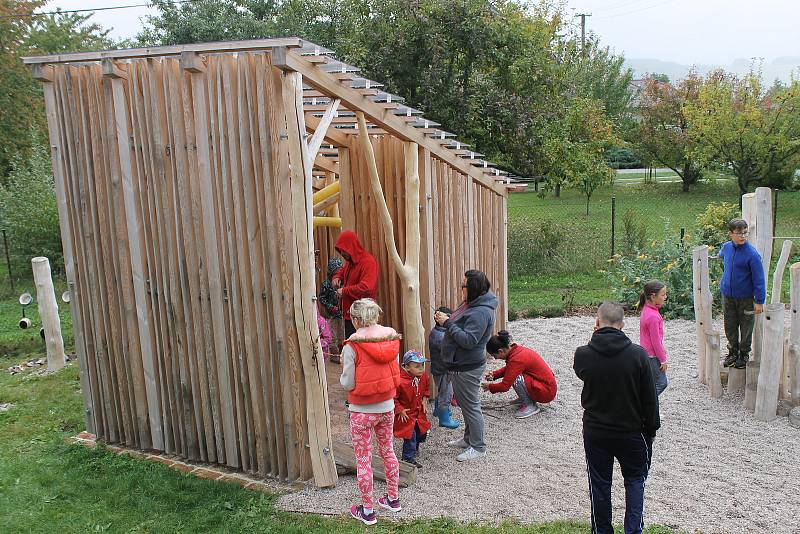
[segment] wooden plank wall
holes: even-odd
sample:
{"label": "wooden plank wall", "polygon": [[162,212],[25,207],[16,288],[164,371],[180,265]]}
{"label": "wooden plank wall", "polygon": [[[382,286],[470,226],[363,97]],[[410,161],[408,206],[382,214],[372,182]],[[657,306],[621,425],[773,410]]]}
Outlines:
{"label": "wooden plank wall", "polygon": [[[104,440],[137,448],[156,449],[192,460],[217,463],[289,481],[311,478],[301,349],[305,350],[292,315],[293,284],[297,273],[289,186],[288,155],[279,138],[285,126],[282,100],[275,95],[281,72],[272,68],[268,52],[210,55],[203,71],[184,71],[177,58],[136,59],[113,67],[113,76],[104,76],[100,64],[55,65],[48,107],[56,175],[66,209],[62,225],[74,259],[75,292],[85,348],[81,363],[89,378],[92,426]],[[152,370],[148,369],[146,355],[152,355]]]}
{"label": "wooden plank wall", "polygon": [[[444,305],[454,308],[460,303],[462,274],[469,269],[478,269],[486,272],[501,303],[497,311],[497,329],[505,328],[507,315],[505,254],[505,198],[477,183],[436,158],[431,158],[432,219],[434,286],[433,294],[430,299],[436,307]],[[356,232],[367,250],[374,254],[380,266],[379,303],[384,310],[383,324],[390,325],[402,333],[402,309],[400,299],[400,279],[394,272],[385,247],[382,230],[377,221],[376,206],[371,194],[366,161],[360,149],[356,146],[351,149],[351,168],[356,214]],[[403,259],[405,239],[403,168],[403,142],[392,136],[371,136],[372,141],[388,207],[395,225],[395,238]],[[423,314],[433,314],[430,309],[423,309]]]}

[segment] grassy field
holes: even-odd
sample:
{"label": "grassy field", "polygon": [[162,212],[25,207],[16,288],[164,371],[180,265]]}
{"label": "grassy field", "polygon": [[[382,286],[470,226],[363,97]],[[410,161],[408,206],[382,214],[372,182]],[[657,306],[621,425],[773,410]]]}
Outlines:
{"label": "grassy field", "polygon": [[[678,239],[683,227],[690,242],[695,228],[697,215],[711,202],[727,202],[738,205],[739,193],[734,181],[720,179],[710,183],[697,184],[687,193],[681,192],[681,183],[631,184],[617,184],[599,191],[592,197],[587,218],[585,198],[575,191],[563,190],[560,199],[550,195],[542,199],[534,192],[510,194],[508,204],[509,230],[509,296],[511,316],[552,315],[562,313],[566,305],[582,306],[595,304],[613,295],[604,276],[597,271],[604,268],[611,253],[611,199],[615,196],[616,210],[615,252],[625,251],[626,243],[637,241],[631,232],[626,232],[625,219],[644,229],[644,241]],[[800,193],[780,193],[775,236],[800,236]],[[776,255],[780,248],[779,240],[775,245]]]}

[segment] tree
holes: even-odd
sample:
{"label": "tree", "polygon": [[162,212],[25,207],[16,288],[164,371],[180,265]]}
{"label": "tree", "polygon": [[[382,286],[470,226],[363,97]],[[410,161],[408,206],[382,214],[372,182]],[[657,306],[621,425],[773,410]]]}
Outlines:
{"label": "tree", "polygon": [[684,112],[688,119],[690,136],[697,146],[693,152],[704,165],[715,165],[732,171],[743,194],[754,184],[765,183],[775,187],[784,186],[800,163],[800,82],[796,80],[786,87],[778,87],[773,91],[763,91],[760,73],[753,72],[741,78],[721,71],[716,71],[708,76],[700,88],[698,99],[685,105]]}
{"label": "tree", "polygon": [[670,168],[681,178],[683,192],[689,191],[690,186],[696,183],[702,175],[701,168],[698,162],[693,156],[696,145],[689,132],[688,118],[684,112],[686,105],[697,101],[702,80],[694,71],[675,86],[654,77],[647,78],[641,93],[638,111],[640,121],[635,129],[632,140],[639,149],[658,164]]}

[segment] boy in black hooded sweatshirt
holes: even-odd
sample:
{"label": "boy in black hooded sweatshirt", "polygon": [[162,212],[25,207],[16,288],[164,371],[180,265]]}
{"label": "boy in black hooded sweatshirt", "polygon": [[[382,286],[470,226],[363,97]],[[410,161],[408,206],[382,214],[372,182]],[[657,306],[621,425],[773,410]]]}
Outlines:
{"label": "boy in black hooded sweatshirt", "polygon": [[641,347],[633,343],[622,331],[624,324],[624,311],[618,302],[605,301],[598,309],[595,331],[589,344],[576,349],[573,367],[577,375],[584,383],[581,398],[583,409],[583,435],[590,489],[592,533],[600,534],[613,533],[611,499],[611,489],[614,457],[618,460],[625,481],[626,503],[624,530],[626,534],[641,533],[644,526],[644,488],[650,465],[653,439],[660,426],[658,399],[647,352]]}

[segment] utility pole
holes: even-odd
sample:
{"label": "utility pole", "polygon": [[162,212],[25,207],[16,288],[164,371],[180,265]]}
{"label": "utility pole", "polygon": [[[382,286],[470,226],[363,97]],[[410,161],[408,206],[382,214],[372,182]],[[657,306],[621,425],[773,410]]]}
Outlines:
{"label": "utility pole", "polygon": [[589,13],[579,13],[574,16],[581,18],[581,50],[585,57],[586,54],[585,49],[585,37],[586,17],[590,17],[592,15]]}

